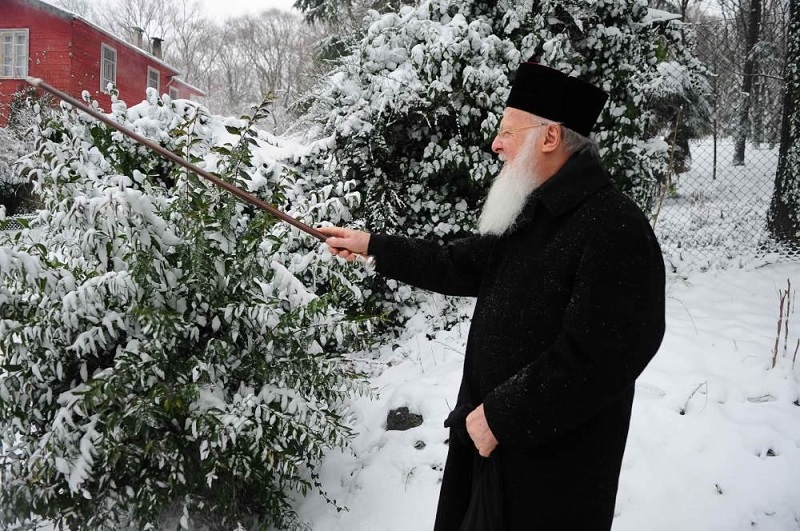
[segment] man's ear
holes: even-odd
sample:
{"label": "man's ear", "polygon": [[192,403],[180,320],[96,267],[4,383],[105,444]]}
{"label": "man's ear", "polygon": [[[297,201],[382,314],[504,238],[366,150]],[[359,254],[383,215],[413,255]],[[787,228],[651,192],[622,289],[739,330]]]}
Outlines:
{"label": "man's ear", "polygon": [[560,124],[553,123],[546,125],[542,146],[542,152],[549,153],[556,151],[562,143],[562,132]]}

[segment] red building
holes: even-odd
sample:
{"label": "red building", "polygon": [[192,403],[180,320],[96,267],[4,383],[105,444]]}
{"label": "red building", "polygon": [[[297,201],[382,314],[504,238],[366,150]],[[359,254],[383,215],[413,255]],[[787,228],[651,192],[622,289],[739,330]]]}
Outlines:
{"label": "red building", "polygon": [[7,122],[9,105],[15,92],[27,85],[24,81],[26,77],[37,77],[79,99],[85,89],[105,109],[110,109],[110,97],[107,92],[108,83],[113,83],[119,92],[120,98],[131,105],[144,99],[147,86],[157,88],[160,94],[168,94],[174,98],[194,98],[203,96],[204,92],[178,79],[179,72],[160,59],[161,40],[152,40],[154,54],[132,44],[128,43],[77,15],[38,0],[0,0],[0,127]]}

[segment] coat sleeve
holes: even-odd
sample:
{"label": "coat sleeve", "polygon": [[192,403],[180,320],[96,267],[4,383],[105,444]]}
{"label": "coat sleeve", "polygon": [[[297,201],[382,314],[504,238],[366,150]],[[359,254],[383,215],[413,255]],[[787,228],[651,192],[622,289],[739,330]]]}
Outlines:
{"label": "coat sleeve", "polygon": [[386,276],[425,289],[449,295],[460,296],[477,296],[483,271],[493,248],[493,239],[476,236],[457,240],[445,245],[433,241],[376,234],[371,234],[368,254],[375,256],[377,261],[377,271]]}
{"label": "coat sleeve", "polygon": [[528,448],[546,443],[592,418],[625,394],[660,346],[665,328],[664,316],[665,294],[664,267],[661,252],[647,221],[629,216],[627,222],[619,220],[609,234],[589,239],[578,266],[572,295],[564,314],[562,330],[554,342],[531,363],[486,395],[483,403],[488,424],[501,445]]}

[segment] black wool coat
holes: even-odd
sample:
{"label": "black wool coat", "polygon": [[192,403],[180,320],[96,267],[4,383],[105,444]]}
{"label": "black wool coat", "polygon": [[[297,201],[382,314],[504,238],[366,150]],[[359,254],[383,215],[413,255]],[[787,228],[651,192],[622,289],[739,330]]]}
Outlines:
{"label": "black wool coat", "polygon": [[[483,403],[487,421],[499,444],[492,456],[501,468],[505,529],[516,531],[608,531],[612,522],[619,475],[630,420],[635,380],[659,348],[664,333],[665,273],[660,248],[648,222],[636,205],[613,187],[597,160],[585,151],[572,156],[555,175],[531,195],[514,230],[501,237],[475,236],[439,246],[436,242],[372,234],[368,252],[376,256],[379,273],[422,288],[453,295],[478,297],[465,353],[464,373],[456,407],[469,410]],[[462,429],[452,428],[435,525],[435,531],[459,531],[464,518],[481,458]]]}

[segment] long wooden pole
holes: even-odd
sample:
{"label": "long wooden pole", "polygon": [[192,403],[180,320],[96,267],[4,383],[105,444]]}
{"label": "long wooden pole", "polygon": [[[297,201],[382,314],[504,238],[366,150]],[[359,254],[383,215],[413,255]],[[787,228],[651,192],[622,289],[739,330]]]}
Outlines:
{"label": "long wooden pole", "polygon": [[67,102],[116,130],[144,145],[169,160],[185,168],[257,207],[290,224],[323,242],[327,240],[328,236],[321,232],[276,208],[272,205],[263,201],[241,189],[211,174],[172,152],[120,124],[69,95],[55,88],[38,78],[27,77],[26,81],[31,85],[39,88]]}

